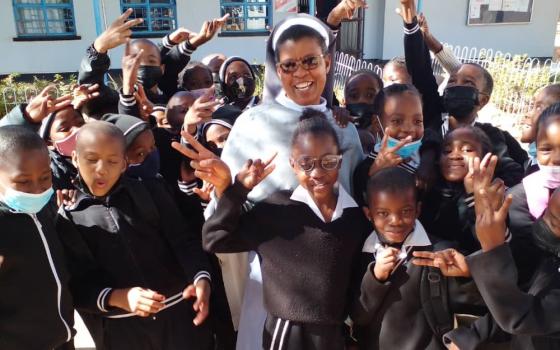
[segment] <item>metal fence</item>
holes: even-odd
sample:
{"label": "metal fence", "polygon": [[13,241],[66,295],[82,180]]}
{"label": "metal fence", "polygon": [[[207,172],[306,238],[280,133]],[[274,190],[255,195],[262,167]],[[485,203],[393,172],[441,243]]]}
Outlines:
{"label": "metal fence", "polygon": [[[542,59],[510,54],[490,49],[483,49],[447,45],[462,63],[477,63],[489,70],[495,80],[495,87],[492,97],[492,103],[500,110],[506,113],[517,114],[524,114],[531,108],[532,96],[537,89],[552,83],[560,83],[560,62],[554,62],[550,59]],[[378,65],[361,60],[343,52],[337,52],[335,63],[335,90],[339,95],[343,91],[346,79],[355,71],[361,69],[368,69],[372,70],[382,77],[382,68]],[[442,67],[435,58],[433,64],[434,75],[446,75]]]}
{"label": "metal fence", "polygon": [[382,78],[382,67],[373,64],[364,60],[358,59],[351,55],[343,52],[336,52],[335,57],[334,88],[338,99],[342,98],[342,96],[338,96],[344,89],[345,83],[348,77],[354,72],[358,70],[365,69],[372,70]]}

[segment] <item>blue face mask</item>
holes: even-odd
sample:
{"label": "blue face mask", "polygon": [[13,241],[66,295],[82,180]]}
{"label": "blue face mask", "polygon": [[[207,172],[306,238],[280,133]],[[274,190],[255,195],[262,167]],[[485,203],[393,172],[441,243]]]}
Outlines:
{"label": "blue face mask", "polygon": [[[422,144],[422,139],[419,139],[419,140],[411,142],[405,145],[397,151],[398,155],[405,159],[412,157],[413,155],[418,154],[420,148]],[[387,144],[389,148],[394,147],[401,141],[390,137],[388,138],[388,142]]]}
{"label": "blue face mask", "polygon": [[137,179],[146,179],[155,178],[159,172],[160,168],[160,158],[158,150],[156,149],[148,155],[142,163],[138,164],[133,164],[129,165],[126,171],[126,176]]}
{"label": "blue face mask", "polygon": [[50,188],[42,193],[38,194],[24,193],[26,192],[20,192],[10,188],[7,188],[3,196],[2,197],[2,201],[9,207],[15,211],[20,213],[35,214],[42,210],[45,205],[49,202],[54,192],[53,188]]}
{"label": "blue face mask", "polygon": [[529,144],[529,148],[528,151],[529,155],[533,158],[536,158],[537,154],[537,151],[536,142],[533,142]]}

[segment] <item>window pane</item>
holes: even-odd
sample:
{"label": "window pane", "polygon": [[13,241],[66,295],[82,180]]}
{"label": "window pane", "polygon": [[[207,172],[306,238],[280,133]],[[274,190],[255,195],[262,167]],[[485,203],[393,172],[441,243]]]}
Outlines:
{"label": "window pane", "polygon": [[71,2],[71,0],[45,0],[45,3],[50,4],[70,4]]}
{"label": "window pane", "polygon": [[229,12],[230,16],[226,21],[224,31],[241,31],[245,30],[245,21],[244,17],[243,6],[223,6],[222,9],[222,16]]}
{"label": "window pane", "polygon": [[16,3],[19,4],[40,4],[41,2],[41,0],[16,0]]}
{"label": "window pane", "polygon": [[43,21],[44,19],[44,15],[42,9],[36,8],[19,8],[18,11],[19,19],[22,21],[27,21],[32,20]]}
{"label": "window pane", "polygon": [[150,4],[171,4],[171,0],[149,0]]}
{"label": "window pane", "polygon": [[125,4],[143,4],[147,1],[145,0],[122,0],[122,3]]}
{"label": "window pane", "polygon": [[267,6],[265,5],[261,5],[263,6],[247,6],[247,11],[248,17],[266,17],[267,15]]}
{"label": "window pane", "polygon": [[46,34],[45,22],[43,21],[21,21],[17,23],[18,33],[22,35],[31,35]]}

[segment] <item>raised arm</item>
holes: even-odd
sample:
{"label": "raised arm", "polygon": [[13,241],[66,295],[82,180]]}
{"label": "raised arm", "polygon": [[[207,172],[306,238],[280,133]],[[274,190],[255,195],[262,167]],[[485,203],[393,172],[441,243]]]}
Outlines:
{"label": "raised arm", "polygon": [[424,40],[416,15],[416,8],[414,0],[401,0],[401,12],[404,22],[404,46],[407,69],[412,78],[413,83],[422,95],[425,127],[433,129],[439,133],[442,121],[441,116],[443,109],[442,102],[438,90],[438,85],[434,76],[431,64],[431,59],[428,48]]}

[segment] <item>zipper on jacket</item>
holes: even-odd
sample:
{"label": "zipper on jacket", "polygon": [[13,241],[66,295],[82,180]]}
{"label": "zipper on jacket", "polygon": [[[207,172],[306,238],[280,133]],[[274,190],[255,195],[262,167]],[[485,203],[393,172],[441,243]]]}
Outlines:
{"label": "zipper on jacket", "polygon": [[37,214],[29,214],[32,218],[37,228],[43,244],[49,263],[51,269],[58,289],[57,294],[57,303],[59,316],[61,320],[64,325],[68,335],[66,341],[70,341],[72,337],[72,333],[70,328],[68,324],[64,319],[62,315],[61,306],[61,302],[62,286],[53,261],[48,243],[44,234],[42,230],[42,226],[36,215]]}

